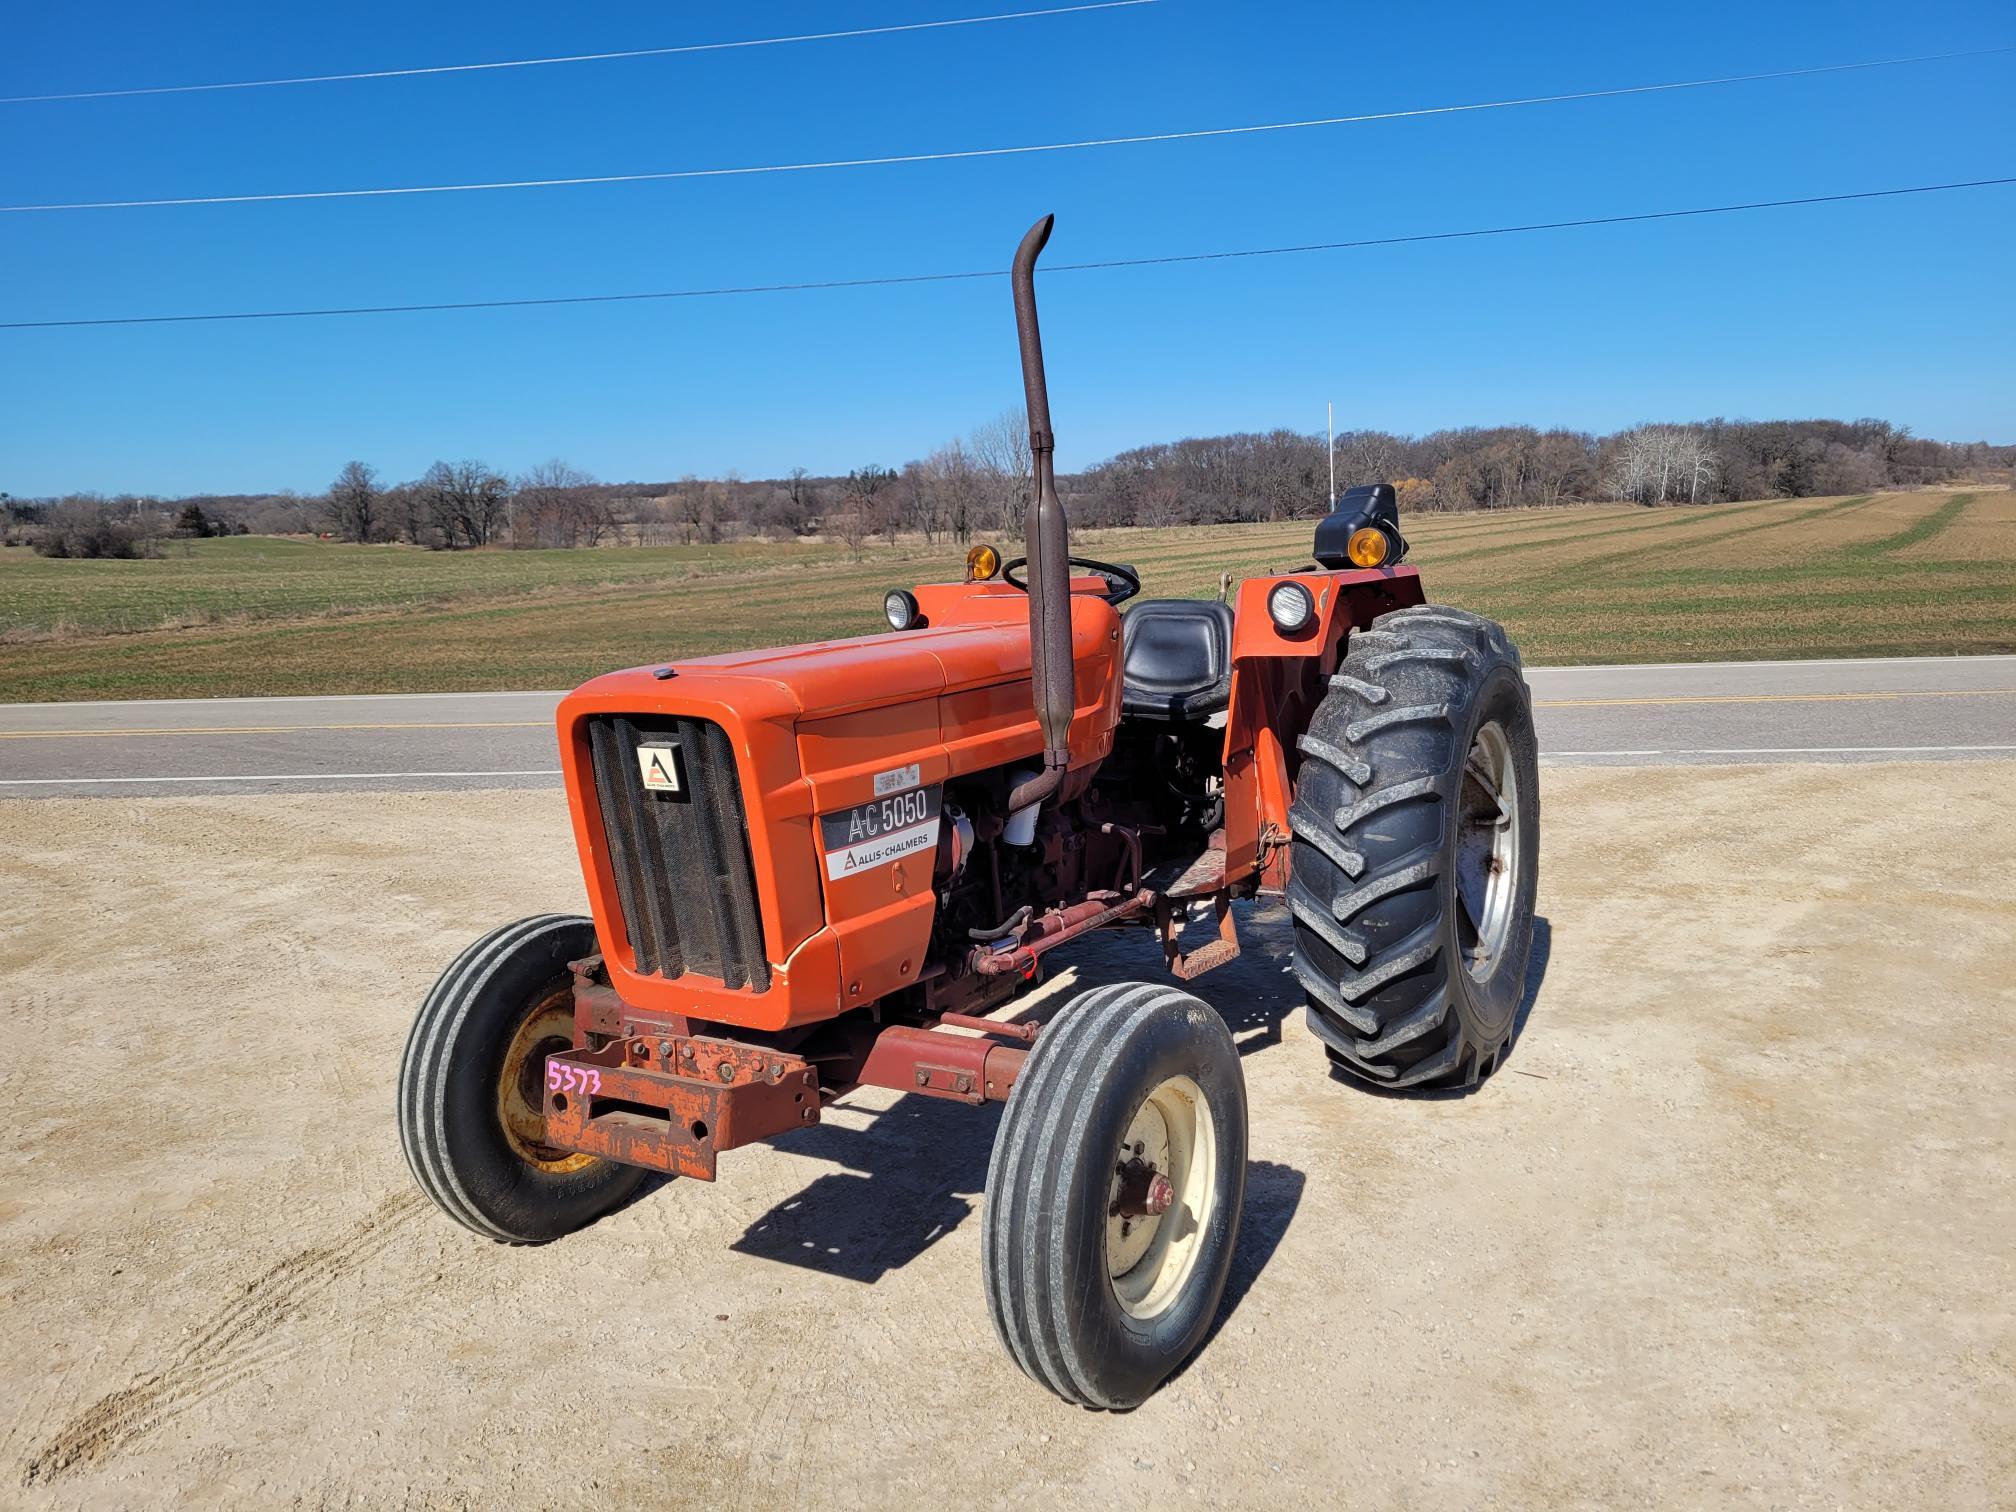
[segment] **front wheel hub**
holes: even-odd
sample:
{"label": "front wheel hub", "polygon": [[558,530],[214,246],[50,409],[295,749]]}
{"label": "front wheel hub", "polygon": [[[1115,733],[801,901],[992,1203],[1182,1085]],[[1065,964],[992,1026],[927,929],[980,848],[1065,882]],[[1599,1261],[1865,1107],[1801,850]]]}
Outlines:
{"label": "front wheel hub", "polygon": [[1182,1290],[1199,1256],[1203,1214],[1208,1211],[1221,1176],[1215,1125],[1196,1081],[1180,1074],[1157,1084],[1133,1115],[1116,1157],[1108,1195],[1106,1245],[1109,1278],[1121,1308],[1138,1319],[1157,1316]]}
{"label": "front wheel hub", "polygon": [[496,1088],[496,1114],[510,1149],[519,1159],[538,1170],[559,1176],[591,1166],[597,1157],[548,1145],[543,1103],[546,1063],[550,1055],[567,1053],[573,1046],[574,1012],[571,987],[561,987],[531,1009],[506,1046]]}

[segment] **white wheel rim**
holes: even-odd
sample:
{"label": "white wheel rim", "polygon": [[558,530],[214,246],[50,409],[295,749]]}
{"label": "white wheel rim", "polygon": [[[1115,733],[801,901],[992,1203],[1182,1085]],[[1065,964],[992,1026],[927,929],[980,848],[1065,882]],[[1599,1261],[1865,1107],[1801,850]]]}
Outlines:
{"label": "white wheel rim", "polygon": [[1523,837],[1519,817],[1518,775],[1508,736],[1495,721],[1480,729],[1465,761],[1460,788],[1455,885],[1459,912],[1458,935],[1464,965],[1472,977],[1481,981],[1494,973],[1508,940],[1517,886]]}
{"label": "white wheel rim", "polygon": [[[1206,1224],[1221,1177],[1215,1126],[1200,1087],[1190,1076],[1177,1075],[1157,1084],[1136,1111],[1112,1163],[1113,1174],[1108,1184],[1106,1246],[1109,1278],[1123,1311],[1145,1320],[1163,1313],[1181,1293],[1197,1266]],[[1168,1184],[1168,1206],[1160,1214],[1116,1211],[1131,1188],[1141,1185],[1140,1168],[1128,1169],[1131,1161],[1141,1161]]]}

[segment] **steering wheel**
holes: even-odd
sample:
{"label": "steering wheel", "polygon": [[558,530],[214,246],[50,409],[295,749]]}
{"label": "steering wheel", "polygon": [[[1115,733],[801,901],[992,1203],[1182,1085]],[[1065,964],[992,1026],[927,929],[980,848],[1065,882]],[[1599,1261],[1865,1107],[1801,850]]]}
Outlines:
{"label": "steering wheel", "polygon": [[[1108,581],[1109,590],[1105,596],[1107,602],[1116,606],[1138,595],[1141,590],[1141,579],[1131,567],[1069,556],[1068,565],[1086,568]],[[1003,565],[1001,577],[1008,585],[1025,593],[1029,590],[1026,582],[1015,575],[1016,570],[1026,565],[1026,558],[1014,558]]]}

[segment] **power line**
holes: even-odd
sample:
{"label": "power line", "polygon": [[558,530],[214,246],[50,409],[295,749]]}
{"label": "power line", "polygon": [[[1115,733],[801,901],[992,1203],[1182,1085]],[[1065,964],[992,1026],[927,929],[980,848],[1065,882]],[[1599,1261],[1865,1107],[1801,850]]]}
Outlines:
{"label": "power line", "polygon": [[[1006,278],[1005,269],[628,293],[198,314],[0,322],[0,330],[13,330],[286,319],[623,303],[851,289]],[[1997,178],[1513,225],[1284,246],[1045,265],[1044,273],[1086,272],[1350,250],[1473,239],[1899,197],[2016,184],[2016,176]]]}
{"label": "power line", "polygon": [[1579,92],[1261,124],[1110,137],[1054,143],[779,164],[434,185],[0,206],[0,213],[30,213],[384,197],[745,176],[1000,157],[1277,132],[1705,88],[1715,86],[1848,72],[1994,55],[2016,51],[2014,44],[1989,48]]}
{"label": "power line", "polygon": [[584,54],[230,82],[98,90],[0,98],[0,105],[37,103],[255,89],[485,71],[675,55],[856,38],[1048,17],[1157,3],[1153,0],[1097,0],[1060,7],[815,33]]}

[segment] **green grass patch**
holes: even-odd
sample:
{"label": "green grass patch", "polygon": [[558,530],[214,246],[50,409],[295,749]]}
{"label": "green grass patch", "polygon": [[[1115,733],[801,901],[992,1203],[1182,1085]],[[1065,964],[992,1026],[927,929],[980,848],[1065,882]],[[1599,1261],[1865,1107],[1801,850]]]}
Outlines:
{"label": "green grass patch", "polygon": [[1900,530],[1877,540],[1859,543],[1843,548],[1839,555],[1846,560],[1863,561],[1878,559],[1938,537],[1956,522],[1975,496],[1968,493],[1960,493],[1953,496],[1933,511]]}
{"label": "green grass patch", "polygon": [[[568,687],[612,666],[877,631],[886,587],[957,576],[964,550],[950,543],[878,546],[857,559],[841,547],[814,543],[446,554],[311,541],[240,538],[178,546],[156,562],[48,562],[19,551],[0,552],[0,700]],[[1902,522],[1882,538],[1842,545],[1843,522],[1877,501],[1867,497],[1620,512],[1613,506],[1526,516],[1424,516],[1413,551],[1433,598],[1500,617],[1535,663],[2016,651],[2016,494],[1880,496]],[[1311,521],[1248,526],[1085,531],[1077,539],[1084,554],[1136,564],[1154,597],[1214,597],[1222,572],[1238,578],[1307,562]],[[1666,565],[1661,552],[1698,550],[1705,531],[1732,548],[1704,565]],[[1745,560],[1742,542],[1769,530],[1771,562]]]}

